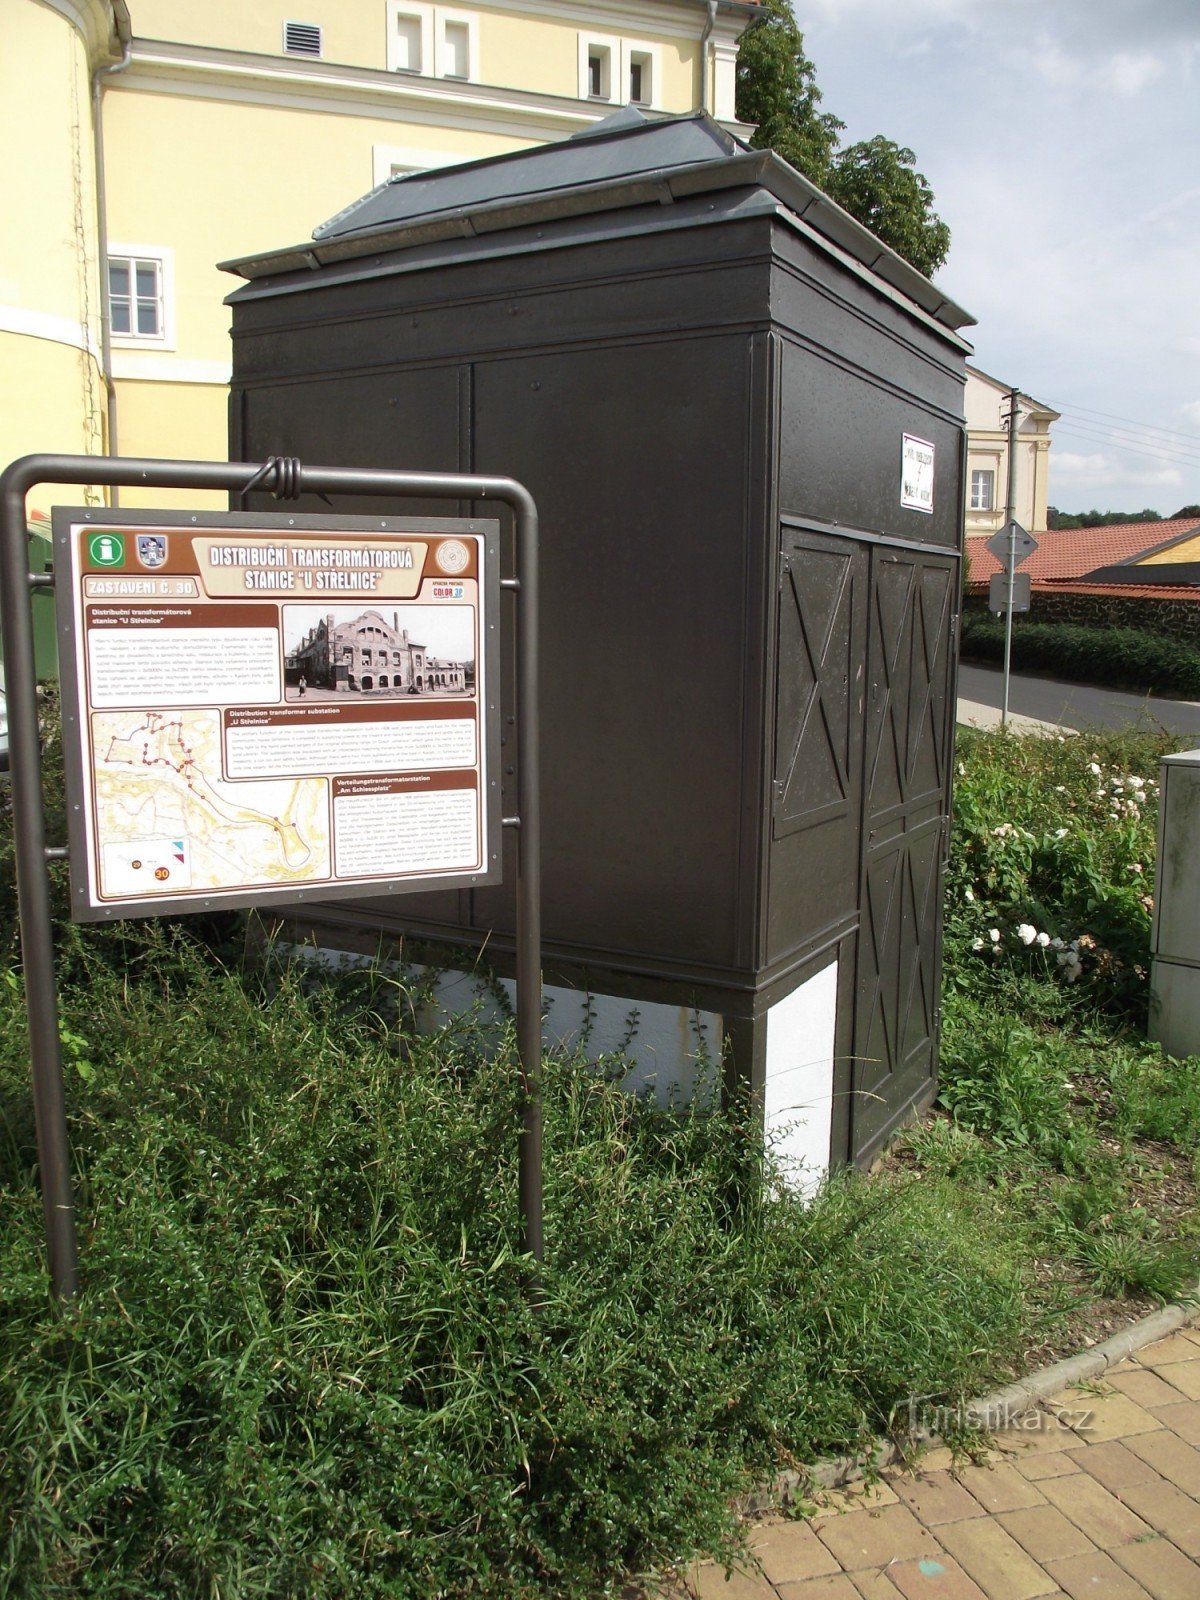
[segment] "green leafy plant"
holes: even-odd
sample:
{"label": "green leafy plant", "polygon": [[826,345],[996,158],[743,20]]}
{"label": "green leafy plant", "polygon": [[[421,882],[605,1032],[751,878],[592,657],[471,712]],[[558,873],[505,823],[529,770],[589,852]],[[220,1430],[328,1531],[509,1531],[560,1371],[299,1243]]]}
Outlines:
{"label": "green leafy plant", "polygon": [[[1046,673],[1081,683],[1104,685],[1144,693],[1176,695],[1191,699],[1200,696],[1200,649],[1178,638],[1131,627],[1105,627],[1023,620],[1013,626],[1012,660],[1015,669]],[[1000,663],[1004,654],[1004,621],[981,612],[967,611],[962,618],[961,648],[964,659]]]}

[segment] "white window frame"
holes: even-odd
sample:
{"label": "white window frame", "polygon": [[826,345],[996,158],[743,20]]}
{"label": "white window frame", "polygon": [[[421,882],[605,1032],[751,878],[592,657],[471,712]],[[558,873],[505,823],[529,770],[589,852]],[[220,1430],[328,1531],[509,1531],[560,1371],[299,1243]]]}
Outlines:
{"label": "white window frame", "polygon": [[465,153],[417,147],[376,144],[372,146],[372,187],[378,187],[397,175],[429,171],[467,161],[473,158]]}
{"label": "white window frame", "polygon": [[[388,70],[412,76],[434,76],[434,7],[413,0],[387,0],[387,41],[386,56]],[[401,61],[398,45],[398,22],[401,17],[418,22],[420,42],[420,62],[418,68],[411,67]]]}
{"label": "white window frame", "polygon": [[[439,6],[434,8],[434,72],[437,77],[450,79],[454,81],[477,81],[479,56],[478,27],[478,18],[471,13],[445,8]],[[449,69],[450,55],[446,37],[447,28],[450,24],[467,28],[467,74],[452,73]]]}
{"label": "white window frame", "polygon": [[[620,74],[624,71],[622,41],[619,37],[590,33],[579,33],[578,42],[579,98],[593,103],[624,104],[624,97],[618,98],[615,92],[620,83]],[[607,93],[592,94],[590,88],[590,58],[593,52],[603,53],[607,60],[608,78]]]}
{"label": "white window frame", "polygon": [[[431,5],[418,0],[387,0],[387,42],[386,57],[388,70],[412,76],[436,77],[458,82],[479,81],[479,25],[477,15],[461,9]],[[400,18],[418,22],[420,38],[420,65],[415,69],[401,62],[398,44],[398,22]],[[447,44],[446,31],[451,24],[467,29],[468,70],[465,76],[450,71],[451,55]]]}
{"label": "white window frame", "polygon": [[[996,473],[995,468],[970,468],[969,509],[975,512],[990,513],[995,511],[995,495]],[[982,496],[977,495],[977,487],[983,489],[986,477],[987,504],[980,503]]]}
{"label": "white window frame", "polygon": [[[621,103],[630,103],[649,108],[659,107],[661,100],[662,66],[662,48],[655,44],[622,39],[621,59],[622,94]],[[631,85],[631,71],[635,60],[640,60],[643,70],[643,93],[640,99],[633,101],[630,91]]]}
{"label": "white window frame", "polygon": [[[121,261],[154,260],[158,265],[161,302],[161,327],[158,334],[118,333],[112,329],[110,290],[108,280],[103,286],[112,347],[120,349],[173,351],[176,347],[175,304],[175,251],[169,246],[109,241],[105,252],[108,265]],[[130,321],[136,323],[136,314]]]}

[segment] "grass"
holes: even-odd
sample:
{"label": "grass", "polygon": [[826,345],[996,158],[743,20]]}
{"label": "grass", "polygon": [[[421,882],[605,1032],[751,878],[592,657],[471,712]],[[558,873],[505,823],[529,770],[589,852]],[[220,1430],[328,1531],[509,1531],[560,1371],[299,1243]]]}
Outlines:
{"label": "grass", "polygon": [[0,1409],[0,1588],[15,1595],[597,1595],[613,1577],[698,1549],[727,1549],[736,1533],[729,1497],[774,1467],[868,1439],[914,1394],[974,1389],[1022,1327],[1021,1273],[992,1198],[940,1183],[838,1181],[812,1206],[776,1188],[748,1127],[737,1119],[655,1111],[574,1060],[548,1067],[545,1307],[539,1319],[528,1311],[526,1264],[516,1255],[514,1141],[518,1102],[513,1054],[464,1024],[425,1041],[399,1035],[380,978],[286,974],[273,991],[257,990],[181,932],[150,927],[117,967],[84,951],[63,1012],[82,1049],[70,1087],[86,1285],[78,1305],[60,1317],[47,1306],[19,1014],[12,1006],[4,1023]]}
{"label": "grass", "polygon": [[938,1122],[908,1134],[895,1155],[900,1164],[1010,1197],[1013,1219],[1032,1255],[1059,1264],[1063,1304],[1089,1296],[1163,1298],[1192,1291],[1200,1268],[1200,1231],[1194,1206],[1200,1169],[1200,1059],[1173,1063],[1145,1039],[1158,763],[1170,744],[1156,735],[1102,734],[1029,740],[964,731],[960,733],[955,836],[947,875],[945,1012]]}
{"label": "grass", "polygon": [[529,1264],[517,1254],[515,1136],[520,1104],[512,1040],[484,1033],[470,1015],[428,1038],[405,1026],[421,997],[405,974],[241,971],[234,922],[59,930],[62,1018],[83,1259],[83,1295],[61,1314],[47,1303],[20,985],[8,904],[0,1001],[0,1591],[21,1600],[312,1597],[600,1596],[629,1573],[738,1545],[732,1497],[771,1472],[903,1427],[911,1396],[953,1402],[987,1388],[1090,1295],[1171,1295],[1195,1272],[1195,1225],[1186,1212],[1200,1132],[1196,1064],[1169,1064],[1140,1037],[1153,803],[1128,799],[1155,768],[1149,745],[1038,743],[971,735],[962,747],[956,840],[949,872],[943,1098],[938,1116],[903,1139],[882,1174],[837,1176],[809,1203],[783,1188],[745,1110],[661,1110],[620,1093],[610,1072],[554,1056],[546,1069],[547,1247],[540,1316],[529,1310]]}

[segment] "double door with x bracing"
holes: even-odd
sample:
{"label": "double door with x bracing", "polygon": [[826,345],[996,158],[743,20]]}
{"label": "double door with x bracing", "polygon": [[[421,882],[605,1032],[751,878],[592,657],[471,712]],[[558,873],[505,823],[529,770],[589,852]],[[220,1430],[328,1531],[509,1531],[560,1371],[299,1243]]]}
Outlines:
{"label": "double door with x bracing", "polygon": [[[792,528],[783,539],[780,595],[774,835],[778,844],[805,857],[804,893],[824,897],[826,883],[856,893],[857,907],[846,906],[851,934],[841,945],[845,970],[835,1091],[841,1103],[833,1154],[868,1162],[894,1128],[935,1091],[941,950],[941,885],[948,826],[953,729],[953,660],[958,554]],[[828,926],[837,928],[832,898]]]}

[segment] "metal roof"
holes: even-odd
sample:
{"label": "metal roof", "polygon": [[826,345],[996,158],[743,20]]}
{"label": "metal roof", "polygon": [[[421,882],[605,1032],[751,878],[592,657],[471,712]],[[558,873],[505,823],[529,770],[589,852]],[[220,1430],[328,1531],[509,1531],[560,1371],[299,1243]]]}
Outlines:
{"label": "metal roof", "polygon": [[[391,179],[314,229],[312,243],[221,263],[222,268],[253,282],[259,291],[284,292],[285,286],[270,280],[368,256],[419,250],[427,266],[429,246],[574,219],[594,221],[599,214],[641,206],[667,207],[718,191],[758,189],[775,215],[817,238],[951,331],[976,320],[774,152],[750,150],[704,113],[650,120],[631,106],[569,139],[511,154]],[[575,242],[559,229],[556,239],[544,238],[543,246]],[[244,289],[229,297],[236,301],[255,291]],[[390,270],[403,270],[403,259],[393,259]],[[304,287],[292,279],[286,288]]]}
{"label": "metal roof", "polygon": [[745,148],[708,118],[652,123],[635,107],[628,107],[565,140],[498,157],[392,178],[312,230],[314,241],[334,240],[507,200],[547,195],[622,178],[719,159]]}

